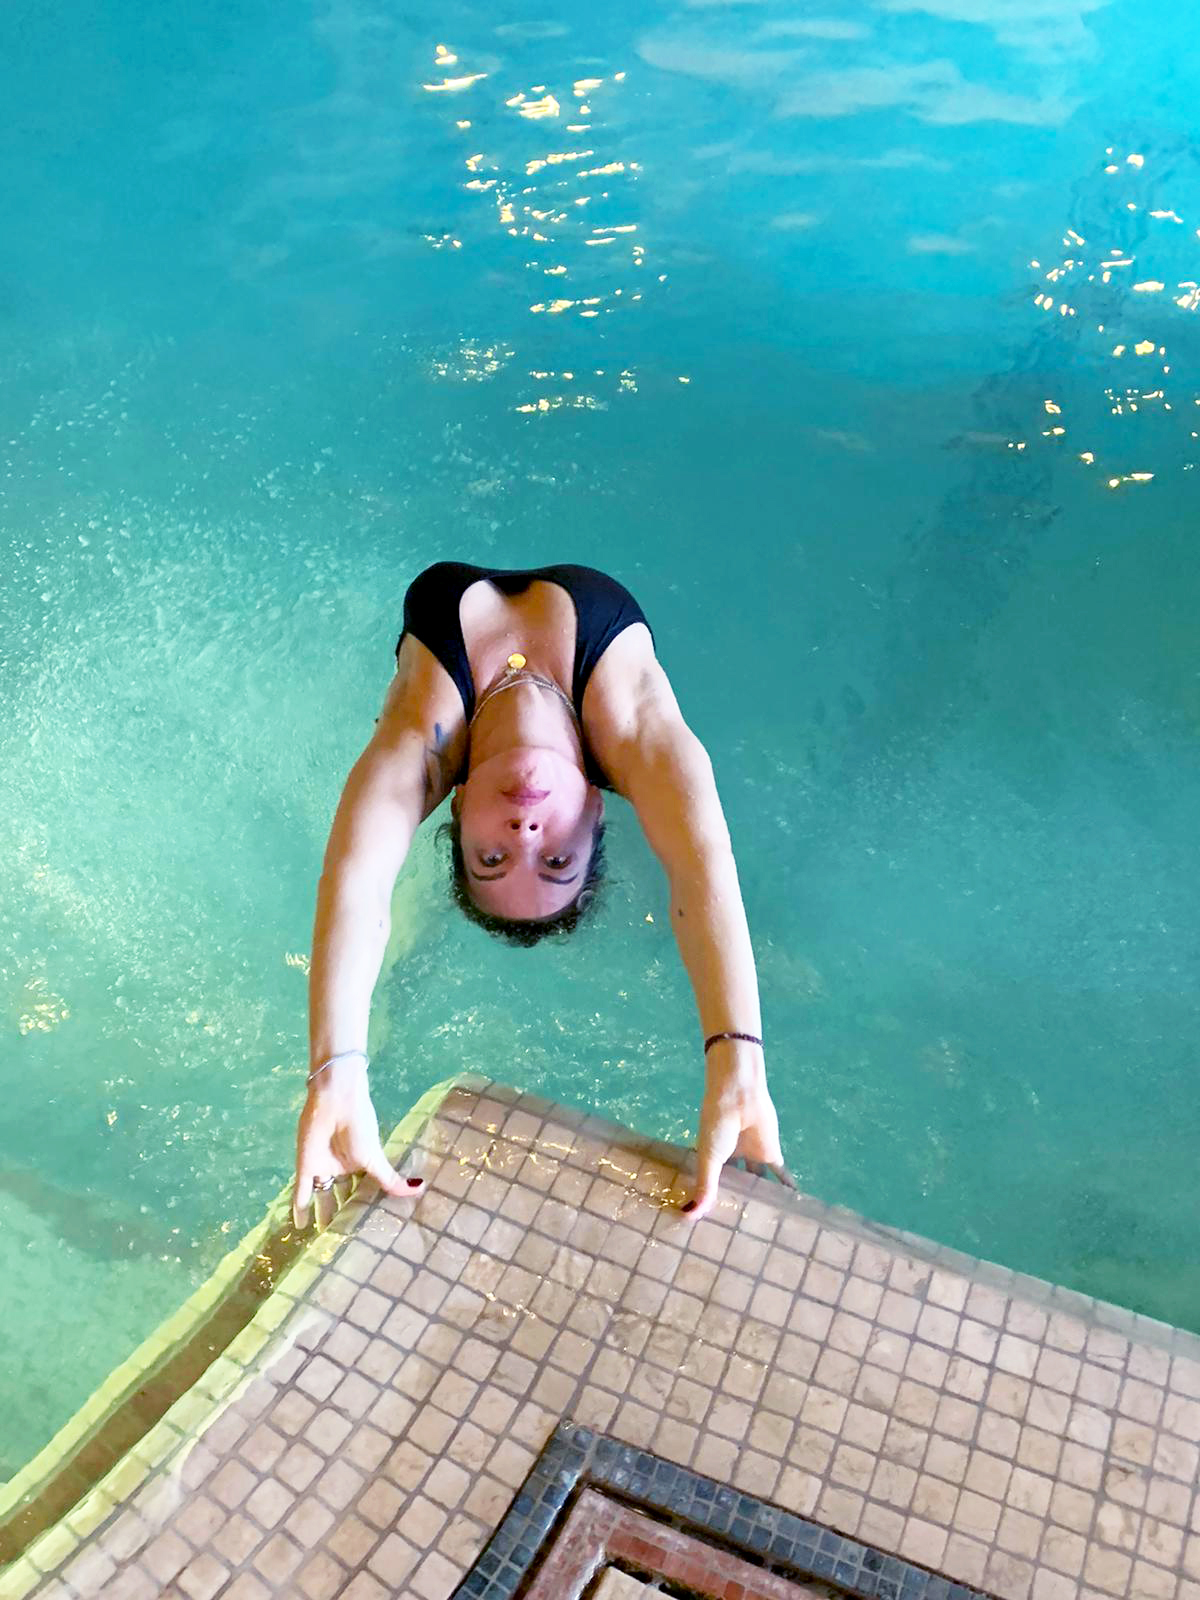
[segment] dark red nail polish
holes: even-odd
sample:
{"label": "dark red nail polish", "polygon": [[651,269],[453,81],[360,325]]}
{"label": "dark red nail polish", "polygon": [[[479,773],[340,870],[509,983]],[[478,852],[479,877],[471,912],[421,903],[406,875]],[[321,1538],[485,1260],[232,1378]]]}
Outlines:
{"label": "dark red nail polish", "polygon": [[693,1199],[686,1203],[681,1208],[682,1212],[689,1213],[693,1211],[697,1205],[697,1201]]}
{"label": "dark red nail polish", "polygon": [[410,1188],[414,1188],[422,1186],[424,1179],[411,1177],[406,1180],[407,1184]]}

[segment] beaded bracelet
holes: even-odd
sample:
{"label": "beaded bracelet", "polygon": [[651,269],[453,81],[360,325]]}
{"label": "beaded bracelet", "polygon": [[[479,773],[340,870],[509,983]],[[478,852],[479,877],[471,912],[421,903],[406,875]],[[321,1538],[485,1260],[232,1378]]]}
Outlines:
{"label": "beaded bracelet", "polygon": [[712,1045],[722,1040],[739,1040],[751,1043],[762,1047],[763,1043],[761,1038],[747,1033],[739,1032],[720,1032],[709,1036],[704,1043],[704,1051],[706,1055]]}
{"label": "beaded bracelet", "polygon": [[329,1067],[341,1060],[356,1057],[362,1057],[366,1068],[369,1068],[369,1058],[365,1052],[360,1050],[352,1050],[332,1056],[307,1075],[306,1084],[310,1084]]}

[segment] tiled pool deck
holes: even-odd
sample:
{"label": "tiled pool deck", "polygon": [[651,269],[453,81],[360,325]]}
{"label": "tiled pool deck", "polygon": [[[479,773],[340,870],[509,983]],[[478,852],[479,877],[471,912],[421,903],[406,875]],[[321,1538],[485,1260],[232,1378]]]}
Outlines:
{"label": "tiled pool deck", "polygon": [[[1200,1338],[872,1224],[737,1171],[728,1173],[718,1210],[697,1224],[679,1214],[687,1153],[473,1077],[425,1099],[388,1146],[431,1180],[419,1202],[385,1198],[369,1183],[291,1263],[280,1212],[170,1330],[0,1497],[0,1600],[215,1600],[382,1600],[386,1595],[448,1600],[462,1582],[565,1417],[1002,1600],[1200,1600]],[[281,1272],[267,1298],[245,1298],[246,1272],[255,1253]],[[602,1580],[615,1596],[638,1592],[614,1567]],[[97,1475],[115,1438],[124,1453],[98,1482]],[[223,1351],[196,1378],[197,1348]]]}

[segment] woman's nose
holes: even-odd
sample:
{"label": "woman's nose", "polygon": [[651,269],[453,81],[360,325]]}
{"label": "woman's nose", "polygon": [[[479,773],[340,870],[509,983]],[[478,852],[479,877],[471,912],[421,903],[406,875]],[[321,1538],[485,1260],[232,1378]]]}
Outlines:
{"label": "woman's nose", "polygon": [[[537,821],[530,819],[525,824],[531,833],[537,831],[539,825]],[[509,825],[514,831],[519,831],[522,826],[521,819],[511,819]]]}

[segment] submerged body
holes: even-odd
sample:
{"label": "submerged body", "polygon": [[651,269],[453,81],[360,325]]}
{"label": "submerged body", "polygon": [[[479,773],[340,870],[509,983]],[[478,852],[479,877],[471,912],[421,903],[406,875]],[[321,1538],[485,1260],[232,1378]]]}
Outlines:
{"label": "submerged body", "polygon": [[365,1050],[370,997],[387,943],[391,890],[416,830],[450,793],[465,895],[494,931],[530,933],[568,925],[588,891],[607,788],[630,803],[670,881],[672,927],[693,986],[707,1049],[696,1189],[687,1209],[701,1216],[715,1200],[721,1164],[737,1155],[783,1172],[776,1115],[766,1087],[756,973],[730,840],[707,754],[684,722],[643,612],[626,589],[593,568],[549,567],[516,572],[439,562],[409,587],[394,677],[373,735],[347,780],[331,832],[319,889],[310,984],[310,1085],[299,1131],[295,1206],[302,1223],[315,1179],[365,1170],[392,1193],[419,1193],[419,1181],[401,1179],[385,1161],[366,1085]]}

